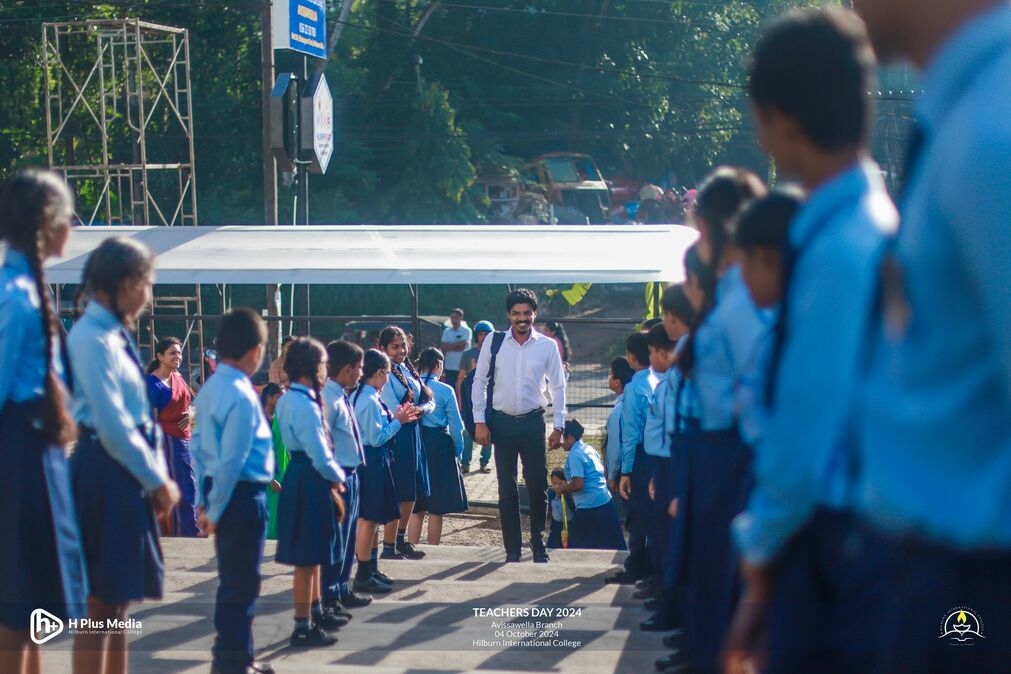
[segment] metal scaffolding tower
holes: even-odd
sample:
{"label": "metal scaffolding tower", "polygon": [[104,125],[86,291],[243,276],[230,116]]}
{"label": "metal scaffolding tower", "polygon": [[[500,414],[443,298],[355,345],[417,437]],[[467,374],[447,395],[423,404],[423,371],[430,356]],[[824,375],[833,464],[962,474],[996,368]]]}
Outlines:
{"label": "metal scaffolding tower", "polygon": [[48,159],[51,168],[63,172],[76,193],[79,215],[83,224],[170,225],[198,225],[188,30],[131,19],[43,23],[43,60],[45,81]]}

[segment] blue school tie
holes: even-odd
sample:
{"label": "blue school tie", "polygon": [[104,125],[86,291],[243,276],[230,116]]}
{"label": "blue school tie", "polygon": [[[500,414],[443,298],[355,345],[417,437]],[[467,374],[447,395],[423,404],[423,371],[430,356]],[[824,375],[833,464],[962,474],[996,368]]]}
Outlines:
{"label": "blue school tie", "polygon": [[355,415],[350,403],[350,399],[346,392],[344,398],[344,404],[350,416],[351,424],[357,453],[361,463],[365,465],[365,457],[363,452]]}

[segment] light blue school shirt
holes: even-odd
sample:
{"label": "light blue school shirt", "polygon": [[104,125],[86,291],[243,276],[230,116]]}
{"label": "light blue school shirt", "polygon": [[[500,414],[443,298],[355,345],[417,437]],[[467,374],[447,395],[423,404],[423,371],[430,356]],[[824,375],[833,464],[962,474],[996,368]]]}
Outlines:
{"label": "light blue school shirt", "polygon": [[[270,482],[274,475],[274,457],[271,428],[264,415],[259,398],[249,378],[245,373],[223,362],[201,389],[193,404],[196,410],[193,436],[190,445],[197,481],[197,505],[205,506],[208,519],[215,523],[219,521],[230,500],[237,482],[244,481],[264,484]],[[202,485],[205,477],[213,478],[212,487],[205,500]]]}
{"label": "light blue school shirt", "polygon": [[381,395],[375,388],[366,384],[361,384],[360,389],[353,394],[352,400],[362,442],[366,446],[378,448],[382,447],[400,431],[401,423],[384,410]]}
{"label": "light blue school shirt", "polygon": [[738,427],[741,438],[745,443],[758,452],[768,430],[770,413],[767,402],[769,369],[775,342],[775,331],[770,328],[760,338],[754,357],[745,368],[735,394],[735,407],[738,420]]}
{"label": "light blue school shirt", "polygon": [[435,406],[435,410],[421,418],[422,425],[430,428],[443,429],[448,428],[454,444],[456,456],[461,458],[464,450],[463,431],[463,423],[456,397],[455,388],[432,378],[430,374],[426,374],[421,381],[433,391]]}
{"label": "light blue school shirt", "polygon": [[870,366],[860,390],[865,392],[855,418],[860,424],[860,461],[863,469],[858,502],[863,514],[885,530],[915,535],[956,548],[1011,548],[1011,179],[1008,172],[1011,144],[1011,7],[1004,3],[961,27],[935,55],[922,85],[925,93],[917,112],[927,135],[921,159],[908,184],[894,254],[902,273],[904,292],[886,293],[886,297],[903,296],[908,307],[908,324],[898,320],[897,303],[886,299],[881,324],[872,332]]}
{"label": "light blue school shirt", "polygon": [[660,373],[653,371],[653,375],[658,382],[648,409],[643,434],[643,443],[646,454],[657,457],[670,458],[670,437],[667,428],[667,406],[668,398],[674,397],[675,393],[669,393],[669,378],[670,370]]}
{"label": "light blue school shirt", "polygon": [[616,399],[614,405],[607,418],[606,424],[607,440],[606,450],[607,478],[611,480],[617,480],[621,472],[621,464],[622,456],[621,449],[623,429],[623,418],[622,420],[624,394],[619,394]]}
{"label": "light blue school shirt", "polygon": [[[678,367],[674,365],[667,372],[664,380],[658,385],[665,387],[664,400],[664,430],[667,436],[668,453],[671,447],[671,436],[675,433],[685,430],[687,419],[697,419],[698,415],[697,405],[692,381],[683,377]],[[681,338],[676,347],[676,353],[680,352],[687,343],[687,339]],[[676,426],[680,420],[680,427]]]}
{"label": "light blue school shirt", "polygon": [[364,456],[360,431],[349,399],[343,387],[335,381],[328,379],[322,391],[323,400],[333,447],[334,457],[339,466],[353,469],[363,462]]}
{"label": "light blue school shirt", "polygon": [[381,393],[383,401],[392,412],[400,406],[405,393],[404,387],[394,374],[393,370],[398,369],[402,372],[413,393],[415,405],[426,415],[432,413],[436,407],[436,403],[434,399],[428,401],[423,405],[418,404],[421,394],[421,384],[403,364],[392,363],[391,372]]}
{"label": "light blue school shirt", "polygon": [[756,483],[746,513],[734,531],[747,559],[754,563],[767,563],[804,524],[818,505],[843,508],[852,497],[852,443],[846,432],[848,416],[858,389],[859,361],[878,287],[878,271],[886,243],[895,231],[898,216],[881,179],[878,166],[868,159],[849,168],[815,190],[790,226],[791,247],[799,251],[790,285],[786,334],[775,387],[776,397],[768,418],[768,428],[755,461]]}
{"label": "light blue school shirt", "polygon": [[635,373],[624,392],[622,419],[621,472],[626,475],[631,474],[633,468],[636,447],[642,443],[646,420],[650,404],[658,381],[650,368],[646,368]]}
{"label": "light blue school shirt", "polygon": [[611,498],[610,492],[607,488],[604,473],[604,468],[598,452],[580,439],[573,446],[569,452],[564,465],[567,480],[571,481],[575,478],[583,478],[583,489],[571,493],[577,510],[598,507],[610,502]]}
{"label": "light blue school shirt", "polygon": [[288,391],[278,399],[275,416],[280,428],[282,441],[289,453],[303,452],[308,456],[313,466],[323,478],[332,483],[342,483],[346,480],[344,471],[334,458],[320,408],[316,401],[316,392],[303,385],[292,383]]}
{"label": "light blue school shirt", "polygon": [[53,367],[59,378],[63,377],[63,365],[59,355],[59,336],[53,335],[52,352],[48,363],[44,350],[44,334],[41,314],[42,306],[27,258],[20,251],[7,247],[4,263],[0,270],[0,409],[7,401],[20,402],[39,398],[45,395],[45,380],[49,365]]}
{"label": "light blue school shirt", "polygon": [[126,329],[111,312],[93,299],[68,336],[67,347],[74,376],[73,415],[76,422],[94,430],[107,453],[127,470],[146,490],[151,491],[166,483],[169,479],[164,457],[160,447],[153,449],[139,427],[155,432],[147,390],[146,377],[139,363],[129,356]]}
{"label": "light blue school shirt", "polygon": [[727,270],[717,284],[717,302],[698,329],[694,340],[695,356],[694,379],[698,398],[700,426],[704,431],[718,431],[732,428],[736,422],[734,401],[735,389],[746,365],[752,359],[759,336],[772,324],[769,312],[761,310],[755,306],[744,283],[739,265]]}

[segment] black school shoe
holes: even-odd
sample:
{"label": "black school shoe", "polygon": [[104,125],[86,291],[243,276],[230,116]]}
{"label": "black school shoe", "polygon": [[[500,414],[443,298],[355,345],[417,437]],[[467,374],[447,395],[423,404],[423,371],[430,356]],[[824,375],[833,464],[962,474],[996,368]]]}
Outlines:
{"label": "black school shoe", "polygon": [[321,616],[314,618],[313,623],[324,630],[330,632],[338,630],[348,624],[349,618],[338,614],[329,608],[324,608]]}
{"label": "black school shoe", "polygon": [[396,550],[390,551],[384,549],[380,555],[380,559],[389,559],[400,560],[405,559],[405,556]]}
{"label": "black school shoe", "polygon": [[356,608],[368,606],[372,603],[373,599],[372,595],[358,593],[352,590],[347,594],[341,597],[341,603],[342,605],[348,608]]}
{"label": "black school shoe", "polygon": [[386,594],[392,591],[392,587],[388,584],[384,583],[374,576],[370,575],[367,580],[355,580],[353,583],[353,591],[365,594]]}
{"label": "black school shoe", "polygon": [[640,624],[640,629],[643,631],[671,631],[677,628],[677,624],[672,620],[659,614],[657,614]]}
{"label": "black school shoe", "polygon": [[635,576],[624,570],[620,570],[614,574],[604,579],[604,584],[633,584],[638,580]]}
{"label": "black school shoe", "polygon": [[391,586],[394,584],[394,580],[384,573],[376,569],[372,569],[371,575],[384,584]]}
{"label": "black school shoe", "polygon": [[309,628],[302,628],[296,627],[291,636],[290,641],[290,646],[297,648],[313,648],[329,646],[338,642],[337,637],[328,633],[313,623]]}
{"label": "black school shoe", "polygon": [[677,651],[669,655],[655,660],[655,666],[658,671],[665,672],[674,672],[680,670],[686,670],[688,666],[687,660],[684,656],[682,651]]}
{"label": "black school shoe", "polygon": [[229,668],[222,667],[216,663],[212,663],[211,674],[237,674],[241,672],[241,674],[275,674],[275,671],[271,665],[267,663],[258,662],[254,662],[248,665],[244,668],[237,669],[233,667]]}
{"label": "black school shoe", "polygon": [[396,551],[404,557],[404,558],[412,560],[419,560],[425,557],[427,553],[416,549],[412,543],[405,541],[396,545]]}
{"label": "black school shoe", "polygon": [[257,674],[275,674],[275,670],[270,663],[254,661],[247,667],[247,673],[251,671]]}
{"label": "black school shoe", "polygon": [[682,632],[679,630],[664,636],[663,639],[663,645],[668,648],[676,650],[681,648],[682,638]]}
{"label": "black school shoe", "polygon": [[324,609],[332,612],[336,615],[351,620],[353,616],[339,599],[324,601]]}

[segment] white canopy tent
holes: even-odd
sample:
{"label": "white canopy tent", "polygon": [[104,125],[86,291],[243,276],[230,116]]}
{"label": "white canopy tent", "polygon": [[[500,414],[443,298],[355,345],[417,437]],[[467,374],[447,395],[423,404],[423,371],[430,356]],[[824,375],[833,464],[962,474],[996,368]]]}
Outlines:
{"label": "white canopy tent", "polygon": [[73,231],[65,257],[46,267],[49,283],[78,283],[87,255],[109,236],[125,236],[141,241],[156,251],[157,283],[180,284],[507,284],[624,283],[683,280],[683,255],[698,235],[693,229],[678,225],[628,226],[530,226],[357,226],[79,227]]}

